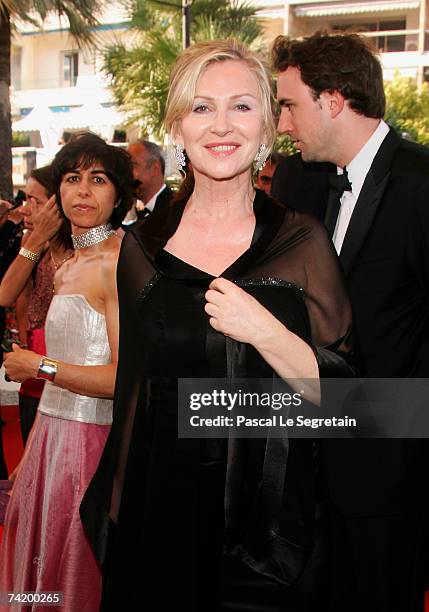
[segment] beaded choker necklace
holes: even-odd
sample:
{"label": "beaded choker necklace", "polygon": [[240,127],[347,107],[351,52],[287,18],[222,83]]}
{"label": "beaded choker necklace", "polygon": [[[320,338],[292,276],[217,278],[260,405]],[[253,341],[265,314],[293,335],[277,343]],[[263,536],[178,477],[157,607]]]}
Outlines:
{"label": "beaded choker necklace", "polygon": [[74,235],[72,234],[71,236],[73,244],[75,250],[86,248],[99,243],[105,240],[111,236],[115,234],[115,230],[112,228],[111,224],[106,224],[92,228],[88,231],[82,234]]}

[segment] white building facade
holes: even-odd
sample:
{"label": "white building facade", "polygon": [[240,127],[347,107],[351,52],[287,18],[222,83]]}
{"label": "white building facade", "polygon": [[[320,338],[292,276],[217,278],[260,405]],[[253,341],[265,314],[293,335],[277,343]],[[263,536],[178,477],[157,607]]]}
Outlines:
{"label": "white building facade", "polygon": [[[48,160],[54,152],[46,143],[60,139],[64,131],[88,127],[112,140],[121,128],[121,117],[115,112],[106,77],[102,72],[103,48],[119,42],[129,45],[134,36],[130,28],[129,17],[120,2],[112,2],[94,32],[96,48],[80,50],[69,34],[67,24],[54,17],[45,21],[43,31],[27,24],[17,24],[18,34],[14,37],[12,47],[12,118],[26,129],[31,149],[38,148],[38,165]],[[285,34],[294,37],[309,35],[318,30],[358,31],[372,39],[375,49],[380,52],[385,78],[391,79],[395,71],[415,79],[419,85],[429,80],[429,45],[428,0],[381,0],[377,2],[361,0],[251,0],[258,8],[258,16],[264,27],[268,47],[276,35]],[[25,173],[19,161],[23,150],[14,149],[14,184],[22,184]],[[53,127],[50,139],[39,131],[40,125],[34,125],[33,116],[38,124],[47,122],[39,119],[47,114],[52,120]],[[102,115],[106,115],[104,122],[111,122],[110,127],[102,124]],[[126,140],[133,136],[132,130],[127,129]],[[28,116],[27,122],[20,123]]]}
{"label": "white building facade", "polygon": [[380,53],[385,79],[390,81],[396,70],[402,75],[416,79],[419,86],[425,81],[429,81],[429,33],[428,0],[382,0],[375,2],[355,0],[285,0],[255,0],[260,6],[259,17],[264,20],[268,37],[272,39],[275,35],[284,34],[293,37],[310,35],[318,30],[327,30],[354,31],[370,38],[376,50]]}

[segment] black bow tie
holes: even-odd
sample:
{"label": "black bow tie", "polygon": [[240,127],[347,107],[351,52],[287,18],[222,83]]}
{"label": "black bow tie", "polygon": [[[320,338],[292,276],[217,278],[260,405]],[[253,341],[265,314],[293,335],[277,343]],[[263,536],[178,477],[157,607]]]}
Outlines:
{"label": "black bow tie", "polygon": [[348,174],[345,166],[343,169],[343,174],[333,174],[333,173],[329,175],[329,182],[331,187],[341,195],[346,191],[352,191],[352,186],[348,178]]}
{"label": "black bow tie", "polygon": [[144,210],[138,210],[137,212],[137,216],[139,220],[143,219],[147,217],[151,214],[151,211],[149,209],[145,208],[142,209]]}

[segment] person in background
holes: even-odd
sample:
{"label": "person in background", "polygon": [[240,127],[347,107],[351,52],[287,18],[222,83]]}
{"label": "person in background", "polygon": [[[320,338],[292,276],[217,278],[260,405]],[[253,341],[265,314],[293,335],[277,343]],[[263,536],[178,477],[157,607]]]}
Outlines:
{"label": "person in background", "polygon": [[[22,213],[23,207],[22,205],[14,209],[11,202],[4,200],[0,200],[0,281],[2,280],[8,269],[18,253],[20,246],[23,233],[23,217]],[[0,364],[3,360],[3,353],[2,342],[6,324],[5,308],[0,305]]]}
{"label": "person in background", "polygon": [[[0,200],[0,281],[17,254],[20,246],[22,235],[22,216],[21,211],[22,207],[12,210],[12,204],[4,200]],[[8,478],[8,470],[4,455],[3,446],[3,428],[4,422],[1,417],[0,411],[0,480],[4,480]],[[3,361],[3,340],[6,328],[6,312],[4,307],[0,305],[0,366]]]}
{"label": "person in background", "polygon": [[[52,208],[44,206],[53,194],[51,165],[32,170],[25,187],[26,203],[22,210],[26,232],[22,240],[20,253],[10,266],[0,285],[0,305],[9,306],[16,302],[16,310],[19,327],[24,330],[21,334],[21,346],[42,354],[46,353],[44,334],[45,319],[53,296],[53,282],[55,271],[68,259],[73,255],[71,239],[61,240],[61,221]],[[45,381],[32,378],[22,382],[19,392],[19,406],[21,434],[25,445],[36,415],[37,408]],[[40,251],[40,257],[38,261],[29,260],[25,255],[29,244],[30,249]],[[49,234],[52,228],[58,230],[48,243],[40,244],[40,235],[45,236],[46,226]]]}
{"label": "person in background", "polygon": [[[281,109],[278,131],[291,137],[305,162],[328,162],[337,168],[332,176],[326,206],[325,223],[339,256],[352,304],[354,321],[353,334],[356,359],[361,375],[370,378],[429,378],[429,148],[403,139],[384,122],[385,98],[381,64],[362,36],[317,34],[300,41],[278,36],[273,46],[273,63],[278,74],[277,95]],[[327,483],[333,544],[332,569],[332,600],[326,610],[337,612],[422,612],[429,565],[427,472],[429,459],[427,440],[399,439],[379,440],[322,440],[323,472]],[[387,380],[386,393],[392,387]]]}
{"label": "person in background", "polygon": [[128,225],[138,219],[142,219],[156,210],[157,211],[168,205],[172,196],[172,191],[165,183],[165,159],[159,146],[152,142],[142,139],[128,146],[128,151],[131,157],[133,166],[134,186],[134,190],[136,198],[136,203],[124,221],[124,225]]}
{"label": "person in background", "polygon": [[20,382],[32,377],[46,381],[35,422],[15,481],[7,511],[0,553],[0,592],[62,592],[62,601],[58,607],[65,612],[95,612],[99,606],[101,579],[99,567],[84,534],[79,517],[79,503],[97,465],[111,424],[113,394],[115,383],[119,331],[116,271],[120,240],[115,231],[132,203],[132,170],[129,156],[124,150],[110,145],[94,134],[82,134],[58,151],[52,165],[54,196],[44,205],[43,232],[34,217],[34,228],[21,255],[31,265],[43,255],[46,243],[58,230],[58,225],[46,223],[46,219],[57,218],[71,233],[75,254],[61,266],[55,276],[55,291],[46,320],[46,353],[40,354],[14,345],[13,352],[6,355],[4,368],[11,379]]}
{"label": "person in background", "polygon": [[280,154],[276,152],[272,152],[270,156],[267,159],[264,165],[258,173],[257,178],[255,185],[258,188],[264,190],[267,195],[270,195],[271,191],[272,178],[274,174],[278,164],[281,158]]}

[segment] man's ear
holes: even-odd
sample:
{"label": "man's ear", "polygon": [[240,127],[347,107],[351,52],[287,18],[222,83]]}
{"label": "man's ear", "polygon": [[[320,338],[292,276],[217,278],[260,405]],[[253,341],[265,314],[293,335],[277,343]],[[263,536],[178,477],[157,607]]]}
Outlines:
{"label": "man's ear", "polygon": [[339,91],[327,92],[325,91],[320,94],[323,106],[328,112],[332,119],[336,117],[343,111],[345,104],[345,100],[343,95]]}
{"label": "man's ear", "polygon": [[161,165],[159,160],[155,160],[152,162],[151,171],[151,176],[153,177],[157,177],[160,173],[161,175]]}

